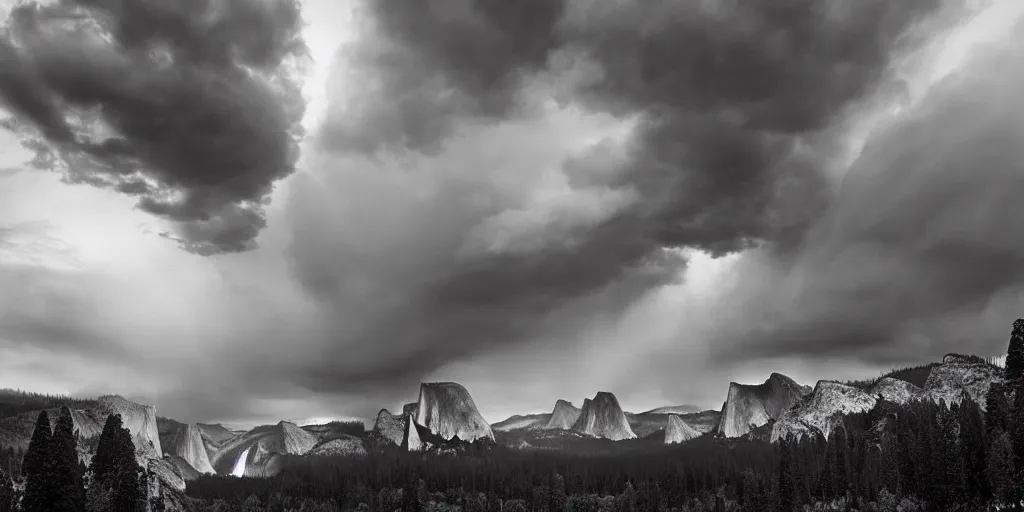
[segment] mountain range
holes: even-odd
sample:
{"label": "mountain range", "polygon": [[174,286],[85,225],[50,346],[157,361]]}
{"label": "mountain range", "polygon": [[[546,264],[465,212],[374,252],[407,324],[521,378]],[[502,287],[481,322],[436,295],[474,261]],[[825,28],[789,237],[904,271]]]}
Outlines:
{"label": "mountain range", "polygon": [[949,405],[969,398],[984,408],[987,388],[1003,379],[1001,367],[976,357],[950,354],[941,361],[907,371],[893,372],[870,381],[851,383],[822,380],[809,387],[783,375],[774,372],[761,384],[730,383],[722,409],[700,411],[691,406],[667,406],[639,413],[624,412],[613,392],[600,391],[577,407],[564,399],[556,400],[550,413],[513,416],[492,425],[484,420],[467,388],[452,382],[421,383],[418,400],[404,406],[398,415],[382,408],[368,433],[350,423],[335,422],[322,425],[299,425],[285,421],[237,432],[216,424],[188,424],[157,416],[153,406],[138,404],[118,396],[105,396],[91,400],[54,399],[24,400],[9,408],[3,399],[18,395],[0,392],[0,448],[26,449],[38,411],[69,406],[79,439],[79,456],[88,462],[107,414],[120,414],[132,434],[137,456],[168,487],[182,491],[185,482],[206,473],[256,477],[277,474],[287,456],[362,456],[377,450],[456,452],[471,446],[504,446],[511,449],[604,452],[685,442],[704,435],[725,438],[752,437],[773,442],[795,436],[828,435],[843,415],[871,410],[880,400],[899,403],[926,400]]}

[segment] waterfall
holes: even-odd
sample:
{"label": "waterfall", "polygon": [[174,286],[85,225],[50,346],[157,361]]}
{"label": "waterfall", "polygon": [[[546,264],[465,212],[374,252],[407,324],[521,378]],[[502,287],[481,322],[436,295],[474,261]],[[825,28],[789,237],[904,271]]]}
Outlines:
{"label": "waterfall", "polygon": [[237,477],[241,477],[245,476],[246,463],[248,454],[251,448],[251,447],[245,449],[241,454],[237,460],[232,471],[232,475]]}

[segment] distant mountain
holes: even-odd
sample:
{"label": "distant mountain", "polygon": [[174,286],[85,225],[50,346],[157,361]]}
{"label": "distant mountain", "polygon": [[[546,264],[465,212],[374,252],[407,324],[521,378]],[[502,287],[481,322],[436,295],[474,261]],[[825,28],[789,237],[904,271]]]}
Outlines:
{"label": "distant mountain", "polygon": [[[666,427],[667,415],[658,413],[647,413],[635,414],[627,412],[625,414],[631,428],[638,437],[643,438]],[[707,410],[694,413],[684,414],[677,414],[683,421],[702,433],[713,431],[720,424],[721,410]]]}
{"label": "distant mountain", "polygon": [[701,412],[703,408],[693,405],[677,405],[675,406],[666,406],[653,409],[640,413],[645,415],[650,414],[659,414],[663,415],[674,414],[689,414]]}
{"label": "distant mountain", "polygon": [[495,440],[492,429],[479,412],[470,394],[462,385],[450,382],[421,383],[419,400],[416,407],[416,422],[447,441],[456,437],[463,441],[473,441],[479,439]]}
{"label": "distant mountain", "polygon": [[551,429],[568,430],[572,428],[582,413],[581,409],[577,408],[569,402],[564,400],[558,399],[556,403],[547,423],[544,427],[546,429]]}
{"label": "distant mountain", "polygon": [[243,474],[247,476],[268,476],[276,473],[279,468],[280,457],[284,455],[303,455],[309,452],[320,443],[319,439],[295,424],[282,421],[275,425],[268,425],[257,427],[228,441],[211,453],[209,457],[212,465],[218,474]]}
{"label": "distant mountain", "polygon": [[668,416],[667,424],[665,430],[665,443],[670,444],[684,442],[699,437],[702,433],[683,421],[679,416],[673,414]]}
{"label": "distant mountain", "polygon": [[538,414],[518,415],[512,416],[505,420],[491,425],[493,431],[511,431],[538,428],[542,428],[547,425],[551,417],[551,413],[542,413]]}
{"label": "distant mountain", "polygon": [[740,437],[750,432],[752,428],[759,427],[777,418],[801,398],[807,392],[791,378],[773,372],[764,383],[757,385],[748,385],[731,382],[729,388],[727,398],[722,410],[720,422],[715,432],[725,437]]}
{"label": "distant mountain", "polygon": [[[867,388],[838,383],[833,381],[819,381],[812,392],[783,414],[773,426],[770,439],[776,441],[791,436],[798,438],[810,434],[820,433],[827,437],[842,415],[872,410],[880,398],[902,404],[923,400],[950,405],[961,402],[966,398],[971,398],[983,411],[986,405],[985,397],[991,384],[1003,381],[1002,369],[985,361],[959,356],[946,356],[942,362],[926,366],[928,371],[923,388],[906,381],[891,377],[884,377]],[[908,374],[919,378],[918,371]]]}
{"label": "distant mountain", "polygon": [[234,437],[236,434],[232,432],[225,427],[219,424],[208,424],[198,423],[197,425],[204,440],[214,445],[220,445]]}
{"label": "distant mountain", "polygon": [[585,399],[577,420],[572,426],[572,430],[585,435],[613,440],[633,439],[637,437],[631,428],[616,397],[610,392],[598,392],[593,399]]}

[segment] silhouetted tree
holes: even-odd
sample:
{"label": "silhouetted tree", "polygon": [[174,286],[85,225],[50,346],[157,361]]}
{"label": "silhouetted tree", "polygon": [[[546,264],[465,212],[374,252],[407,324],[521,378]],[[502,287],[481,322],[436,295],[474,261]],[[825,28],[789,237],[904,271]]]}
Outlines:
{"label": "silhouetted tree", "polygon": [[24,512],[51,512],[54,498],[53,481],[47,471],[49,458],[51,434],[51,426],[47,412],[44,410],[38,415],[35,427],[25,456],[22,470],[25,478],[25,491],[22,500],[21,507]]}
{"label": "silhouetted tree", "polygon": [[996,431],[1006,431],[1007,427],[1008,417],[1011,408],[1008,399],[1006,386],[1001,382],[996,382],[991,384],[986,394],[985,430],[989,439],[994,439]]}
{"label": "silhouetted tree", "polygon": [[1024,380],[1024,319],[1018,319],[1014,322],[1009,343],[1005,368],[1005,373],[1008,380],[1014,383]]}
{"label": "silhouetted tree", "polygon": [[81,512],[84,507],[84,488],[82,484],[82,476],[79,472],[79,465],[73,421],[70,410],[62,406],[50,441],[48,458],[46,470],[51,481],[53,495],[51,504],[53,512]]}
{"label": "silhouetted tree", "polygon": [[92,512],[106,512],[110,510],[120,512],[140,512],[146,510],[148,495],[148,482],[146,474],[135,459],[135,450],[130,431],[123,427],[120,415],[109,415],[106,421],[97,446],[97,451],[92,460],[90,467],[90,483],[87,493],[87,511]]}

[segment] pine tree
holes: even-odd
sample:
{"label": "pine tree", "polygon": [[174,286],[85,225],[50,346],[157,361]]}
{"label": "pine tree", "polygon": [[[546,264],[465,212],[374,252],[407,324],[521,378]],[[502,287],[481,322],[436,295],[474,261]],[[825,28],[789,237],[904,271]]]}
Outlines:
{"label": "pine tree", "polygon": [[110,415],[106,421],[90,466],[91,481],[87,494],[87,511],[92,512],[104,512],[111,510],[122,512],[140,512],[145,510],[148,498],[148,483],[144,472],[135,458],[135,450],[130,431],[123,427],[120,415]]}
{"label": "pine tree", "polygon": [[52,481],[47,471],[51,436],[51,426],[46,410],[40,412],[24,459],[22,472],[25,478],[25,491],[22,501],[22,512],[51,512],[53,503],[53,494]]}
{"label": "pine tree", "polygon": [[81,512],[84,508],[84,490],[79,469],[76,441],[71,413],[67,407],[63,407],[60,411],[53,434],[50,441],[47,465],[47,473],[52,480],[53,504],[52,512]]}
{"label": "pine tree", "polygon": [[778,512],[791,512],[795,509],[794,488],[794,484],[792,478],[792,456],[791,452],[790,441],[786,440],[781,443],[781,455],[778,470]]}
{"label": "pine tree", "polygon": [[551,475],[549,479],[548,488],[547,510],[550,512],[565,512],[567,501],[564,478],[556,472],[552,471]]}
{"label": "pine tree", "polygon": [[941,408],[939,412],[938,421],[939,464],[936,469],[938,478],[936,482],[940,504],[951,505],[964,503],[964,465],[963,452],[959,444],[960,425],[952,410]]}
{"label": "pine tree", "polygon": [[1009,503],[1013,497],[1015,486],[1012,477],[1014,471],[1013,448],[1008,434],[1001,431],[992,443],[988,453],[986,473],[995,503]]}
{"label": "pine tree", "polygon": [[1006,431],[1009,409],[1009,404],[1007,400],[1006,389],[1002,382],[995,382],[990,385],[986,395],[985,432],[989,439],[995,439],[995,431]]}
{"label": "pine tree", "polygon": [[1014,323],[1008,348],[1006,361],[1005,372],[1006,378],[1010,381],[1015,383],[1024,380],[1024,319],[1017,319]]}
{"label": "pine tree", "polygon": [[986,466],[986,457],[985,434],[980,409],[974,401],[966,400],[960,410],[961,417],[959,442],[962,450],[965,465],[966,489],[968,496],[987,502],[991,494],[985,474]]}
{"label": "pine tree", "polygon": [[0,470],[0,512],[12,512],[14,509],[14,488],[11,479],[2,467]]}

